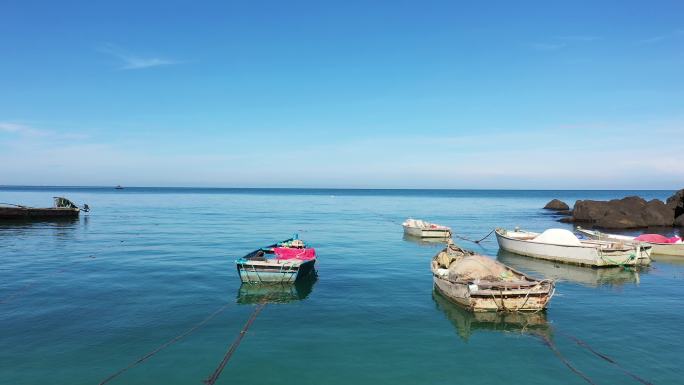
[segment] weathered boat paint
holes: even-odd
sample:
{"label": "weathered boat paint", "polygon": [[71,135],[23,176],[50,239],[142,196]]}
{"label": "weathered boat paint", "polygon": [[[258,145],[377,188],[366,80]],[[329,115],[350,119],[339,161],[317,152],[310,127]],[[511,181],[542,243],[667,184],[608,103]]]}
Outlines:
{"label": "weathered boat paint", "polygon": [[[514,274],[520,280],[516,282],[509,282],[478,280],[455,280],[449,279],[448,275],[440,274],[437,259],[440,253],[449,251],[454,245],[448,245],[445,249],[436,254],[431,263],[434,287],[437,291],[452,301],[463,306],[469,310],[475,312],[500,311],[512,311],[531,312],[540,311],[546,308],[555,291],[555,283],[550,280],[537,280],[508,266],[503,265]],[[458,252],[471,253],[465,255],[473,255],[474,253],[456,249]]]}

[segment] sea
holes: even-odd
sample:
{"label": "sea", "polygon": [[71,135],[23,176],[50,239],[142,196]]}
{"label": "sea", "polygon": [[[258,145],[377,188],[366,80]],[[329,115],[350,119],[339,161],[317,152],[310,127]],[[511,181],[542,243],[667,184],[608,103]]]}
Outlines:
{"label": "sea", "polygon": [[[541,231],[551,227],[573,229],[541,207],[555,197],[571,204],[580,199],[610,199],[636,195],[649,199],[666,199],[672,191],[380,190],[310,189],[115,188],[65,187],[0,187],[0,202],[49,207],[54,196],[65,196],[80,205],[87,203],[92,210],[74,221],[0,222],[0,385],[159,384],[309,384],[316,385],[405,384],[544,384],[684,384],[684,258],[657,258],[651,267],[598,269],[561,265],[500,252],[493,234],[478,244],[468,241],[483,238],[497,226]],[[400,223],[409,216],[451,226],[460,246],[484,254],[537,277],[556,279],[556,292],[547,311],[528,316],[469,313],[433,291],[430,260],[444,245],[405,238]],[[296,285],[268,287],[240,284],[234,261],[248,252],[295,235],[317,249],[317,275]]]}

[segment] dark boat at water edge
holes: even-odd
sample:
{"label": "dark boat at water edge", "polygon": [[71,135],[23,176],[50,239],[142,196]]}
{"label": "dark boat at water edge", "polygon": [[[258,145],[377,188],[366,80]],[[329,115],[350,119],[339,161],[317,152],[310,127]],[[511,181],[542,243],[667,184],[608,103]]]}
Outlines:
{"label": "dark boat at water edge", "polygon": [[39,219],[59,219],[78,218],[80,211],[87,212],[90,210],[86,203],[83,207],[79,207],[71,201],[63,197],[54,197],[54,207],[41,208],[5,203],[0,203],[0,220],[15,220],[22,219],[26,220]]}

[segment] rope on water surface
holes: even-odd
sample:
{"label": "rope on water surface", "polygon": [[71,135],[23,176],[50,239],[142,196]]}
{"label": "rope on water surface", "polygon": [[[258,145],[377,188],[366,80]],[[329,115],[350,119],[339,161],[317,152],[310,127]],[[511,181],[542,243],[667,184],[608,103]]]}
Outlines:
{"label": "rope on water surface", "polygon": [[558,349],[553,342],[546,336],[540,334],[536,334],[548,348],[549,347],[556,356],[574,373],[583,379],[589,384],[596,385],[596,383],[591,380],[588,376],[578,369],[567,360]]}
{"label": "rope on water surface", "polygon": [[237,349],[248,330],[256,318],[266,305],[267,303],[267,299],[263,299],[256,307],[238,335],[225,354],[222,360],[212,374],[206,379],[202,381],[208,385],[214,385],[225,367]]}
{"label": "rope on water surface", "polygon": [[558,332],[561,334],[574,341],[578,345],[585,348],[593,354],[610,363],[611,364],[616,366],[621,369],[624,373],[628,375],[634,379],[645,385],[653,385],[653,383],[649,381],[644,379],[637,375],[632,373],[620,365],[617,361],[610,357],[602,353],[597,351],[584,341],[576,337],[564,332]]}
{"label": "rope on water surface", "polygon": [[492,229],[487,235],[482,238],[478,240],[473,240],[466,237],[461,236],[457,234],[453,234],[451,235],[459,239],[471,242],[478,244],[486,239],[490,236],[495,232],[495,229]]}
{"label": "rope on water surface", "polygon": [[99,385],[102,385],[107,383],[139,364],[144,362],[162,350],[188,336],[197,330],[226,309],[231,304],[227,302],[207,317],[182,333],[173,338],[129,364],[129,365],[119,370],[100,382]]}

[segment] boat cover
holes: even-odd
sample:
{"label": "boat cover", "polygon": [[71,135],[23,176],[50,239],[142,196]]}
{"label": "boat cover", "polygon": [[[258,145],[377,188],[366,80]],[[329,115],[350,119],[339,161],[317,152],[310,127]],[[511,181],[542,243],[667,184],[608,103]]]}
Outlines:
{"label": "boat cover", "polygon": [[470,255],[455,261],[449,268],[449,278],[455,280],[478,280],[478,279],[490,281],[512,281],[516,279],[515,275],[503,265],[487,257],[478,255]]}
{"label": "boat cover", "polygon": [[682,239],[678,237],[673,237],[669,238],[662,235],[656,234],[643,234],[635,238],[636,241],[646,242],[653,243],[664,243],[668,244],[681,243]]}
{"label": "boat cover", "polygon": [[296,248],[280,247],[276,247],[273,249],[277,259],[284,260],[293,259],[308,260],[316,259],[315,248]]}
{"label": "boat cover", "polygon": [[569,230],[553,228],[545,231],[531,240],[534,242],[552,244],[558,245],[575,246],[581,246],[582,244],[580,240],[571,232]]}

